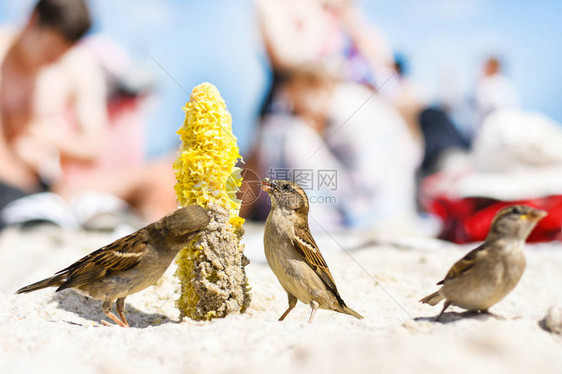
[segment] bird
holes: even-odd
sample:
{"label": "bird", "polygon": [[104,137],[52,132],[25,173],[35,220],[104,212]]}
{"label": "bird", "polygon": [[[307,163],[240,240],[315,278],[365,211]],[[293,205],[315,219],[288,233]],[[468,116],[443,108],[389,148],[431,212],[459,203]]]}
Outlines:
{"label": "bird", "polygon": [[[178,252],[200,231],[206,227],[210,219],[205,209],[197,205],[191,205],[186,207],[178,208],[159,220],[144,227],[139,230],[93,252],[58,272],[53,276],[19,289],[16,294],[26,293],[49,287],[57,287],[56,292],[71,288],[91,298],[103,301],[102,311],[120,327],[129,327],[124,312],[125,298],[150,286],[157,282],[167,269]],[[110,311],[115,300],[119,319]],[[102,324],[109,326],[108,322],[101,320]]]}
{"label": "bird", "polygon": [[525,241],[539,221],[547,215],[545,211],[522,205],[514,205],[502,209],[495,215],[486,239],[482,244],[467,254],[452,266],[443,280],[436,284],[442,287],[437,291],[421,299],[420,302],[433,306],[445,299],[444,307],[435,320],[439,321],[445,311],[451,304],[472,312],[478,312],[490,314],[489,308],[496,304],[512,291],[522,277],[526,264],[524,249]]}
{"label": "bird", "polygon": [[348,307],[340,295],[328,266],[311,234],[308,223],[309,205],[307,195],[298,184],[283,180],[270,180],[266,178],[261,183],[262,188],[271,198],[271,208],[265,224],[264,239],[264,251],[269,266],[288,295],[288,309],[280,316],[279,321],[283,321],[296,305],[298,299],[312,308],[308,323],[312,323],[313,319],[318,308],[330,310],[350,315],[359,319],[363,318],[360,314]]}

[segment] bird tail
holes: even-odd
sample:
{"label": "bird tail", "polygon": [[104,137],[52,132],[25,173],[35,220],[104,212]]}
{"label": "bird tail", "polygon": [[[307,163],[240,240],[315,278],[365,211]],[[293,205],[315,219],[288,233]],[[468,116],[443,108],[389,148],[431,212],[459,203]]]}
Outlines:
{"label": "bird tail", "polygon": [[440,291],[437,291],[419,300],[422,303],[426,303],[432,306],[436,305],[437,304],[442,300],[445,298],[438,292]]}
{"label": "bird tail", "polygon": [[344,306],[341,312],[349,315],[353,316],[358,319],[363,319],[364,317],[355,311],[350,308],[346,306]]}
{"label": "bird tail", "polygon": [[66,276],[62,275],[57,275],[26,286],[16,291],[16,294],[27,293],[35,291],[41,289],[49,287],[57,287],[61,286],[64,282],[64,277]]}

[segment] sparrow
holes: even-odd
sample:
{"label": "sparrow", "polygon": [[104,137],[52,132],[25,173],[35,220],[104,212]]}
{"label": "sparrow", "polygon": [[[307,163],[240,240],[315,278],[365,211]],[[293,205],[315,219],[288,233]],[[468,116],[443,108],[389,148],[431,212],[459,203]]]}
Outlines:
{"label": "sparrow", "polygon": [[265,224],[264,243],[264,250],[268,264],[287,293],[289,307],[278,320],[282,322],[295,306],[298,300],[309,305],[312,309],[308,323],[311,323],[318,308],[330,310],[351,315],[359,319],[363,318],[360,314],[349,308],[341,297],[329,268],[311,234],[308,224],[309,205],[307,196],[301,187],[294,183],[282,180],[274,180],[270,181],[266,178],[261,182],[262,188],[271,198],[271,208]]}
{"label": "sparrow", "polygon": [[[91,253],[51,277],[19,289],[16,294],[26,293],[49,287],[57,287],[56,292],[66,289],[71,288],[89,297],[103,301],[102,308],[104,313],[120,327],[130,327],[124,315],[125,298],[150,286],[157,282],[167,269],[178,252],[201,230],[206,227],[210,219],[204,208],[197,205],[191,205],[171,212],[160,220]],[[116,300],[116,310],[120,319],[111,312],[112,303]],[[102,324],[111,325],[102,319]]]}
{"label": "sparrow", "polygon": [[504,208],[497,213],[493,219],[489,233],[483,244],[471,251],[452,266],[443,280],[436,284],[442,286],[439,290],[421,299],[420,302],[435,305],[444,299],[444,307],[436,319],[439,320],[447,308],[452,304],[472,312],[488,313],[489,308],[499,302],[516,286],[523,274],[526,263],[524,252],[524,245],[527,238],[537,224],[548,213],[527,206],[517,205]]}

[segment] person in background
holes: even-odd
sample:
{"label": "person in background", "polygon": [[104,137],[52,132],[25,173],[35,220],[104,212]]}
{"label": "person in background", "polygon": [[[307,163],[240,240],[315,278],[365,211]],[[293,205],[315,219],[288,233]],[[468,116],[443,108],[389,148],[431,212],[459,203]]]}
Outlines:
{"label": "person in background", "polygon": [[92,35],[82,42],[81,46],[91,54],[101,69],[106,83],[107,119],[101,146],[103,150],[95,161],[86,165],[78,162],[64,164],[62,177],[54,186],[54,191],[67,200],[72,200],[74,196],[80,196],[85,191],[95,190],[105,192],[125,201],[133,207],[148,222],[156,221],[176,207],[176,199],[174,191],[175,178],[173,168],[175,157],[173,153],[149,160],[146,159],[146,140],[144,134],[147,108],[154,93],[154,82],[151,75],[135,64],[127,51],[114,41],[102,35]]}
{"label": "person in background", "polygon": [[41,0],[36,5],[30,18],[20,31],[1,30],[0,36],[0,208],[15,197],[47,189],[60,175],[60,163],[70,160],[89,163],[99,154],[103,125],[106,121],[105,94],[103,80],[96,66],[85,54],[72,48],[85,34],[91,26],[90,14],[84,0]]}
{"label": "person in background", "polygon": [[[392,53],[385,40],[374,27],[366,22],[355,1],[341,0],[306,0],[300,1],[256,0],[258,17],[265,48],[272,69],[272,84],[261,112],[262,117],[252,152],[245,167],[272,179],[289,179],[303,186],[314,206],[311,214],[321,226],[362,228],[405,227],[415,214],[414,172],[419,162],[421,146],[391,102],[391,97],[396,86]],[[245,206],[242,214],[258,219],[264,218],[265,200],[258,200],[257,204]]]}
{"label": "person in background", "polygon": [[419,113],[419,122],[425,141],[425,155],[420,169],[421,179],[446,168],[450,159],[462,166],[463,155],[470,150],[473,139],[478,136],[484,121],[489,115],[498,110],[517,107],[519,101],[517,91],[509,79],[502,74],[502,65],[498,57],[488,57],[483,65],[481,76],[477,82],[473,102],[467,103],[468,112],[463,116],[467,126],[458,126],[458,122],[453,121],[454,113],[462,112],[464,105],[452,106],[446,103],[425,108]]}
{"label": "person in background", "polygon": [[384,84],[384,92],[391,92],[395,81],[389,78],[394,74],[393,59],[391,49],[379,30],[365,20],[355,1],[349,0],[255,0],[259,25],[264,45],[272,69],[272,81],[261,111],[262,116],[272,112],[286,110],[283,89],[289,73],[300,66],[313,63],[320,63],[341,79],[365,85],[372,89],[380,89]]}
{"label": "person in background", "polygon": [[477,119],[476,128],[479,128],[488,115],[499,109],[515,108],[519,107],[519,95],[514,85],[508,77],[504,75],[502,63],[499,58],[493,56],[486,59],[483,65],[481,75],[477,83],[475,94],[475,106]]}
{"label": "person in background", "polygon": [[[278,113],[267,116],[254,142],[253,155],[246,166],[269,179],[287,179],[298,183],[308,193],[312,206],[311,215],[314,219],[310,225],[328,228],[348,228],[365,229],[375,227],[382,230],[405,229],[415,218],[415,194],[414,173],[419,162],[421,150],[411,136],[405,123],[397,111],[383,99],[376,96],[371,97],[371,91],[364,86],[343,81],[331,74],[329,69],[321,65],[309,64],[296,69],[289,74],[286,83],[286,97],[292,108],[291,113]],[[244,214],[259,218],[267,211],[266,196],[261,196],[251,214],[246,204]],[[358,112],[356,107],[370,98],[367,102]]]}
{"label": "person in background", "polygon": [[[142,165],[142,138],[137,135],[144,129],[127,126],[111,127],[115,123],[130,120],[131,116],[121,109],[118,116],[108,116],[108,108],[114,108],[115,98],[109,95],[101,60],[89,43],[80,43],[93,23],[85,0],[40,0],[36,4],[29,18],[20,30],[1,29],[0,37],[0,210],[15,200],[23,200],[30,194],[47,191],[53,192],[67,202],[88,191],[95,191],[124,201],[136,208],[143,218],[150,221],[158,219],[175,207],[174,180],[171,160]],[[103,209],[107,201],[101,198],[94,209],[91,205],[86,210]],[[15,207],[17,215],[28,210],[30,204]],[[34,194],[31,207],[44,200],[38,200]],[[94,194],[89,200],[95,200]]]}
{"label": "person in background", "polygon": [[423,143],[423,135],[421,131],[419,118],[422,111],[428,107],[427,99],[422,89],[410,78],[409,73],[408,59],[401,54],[397,53],[394,58],[394,67],[397,84],[390,98],[394,106],[404,119],[414,139],[419,143]]}

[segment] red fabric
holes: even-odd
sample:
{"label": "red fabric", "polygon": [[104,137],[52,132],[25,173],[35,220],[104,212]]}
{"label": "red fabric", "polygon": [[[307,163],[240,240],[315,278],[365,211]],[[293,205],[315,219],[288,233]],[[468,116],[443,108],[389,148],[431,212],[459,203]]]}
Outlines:
{"label": "red fabric", "polygon": [[528,240],[530,242],[540,242],[556,240],[562,240],[562,195],[555,195],[542,198],[516,201],[502,201],[486,198],[466,198],[455,200],[445,197],[427,197],[423,203],[426,210],[440,217],[444,224],[442,231],[438,238],[458,243],[464,243],[484,240],[489,230],[493,218],[498,211],[504,207],[517,204],[526,205],[547,211],[548,215],[540,221]]}

